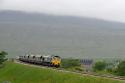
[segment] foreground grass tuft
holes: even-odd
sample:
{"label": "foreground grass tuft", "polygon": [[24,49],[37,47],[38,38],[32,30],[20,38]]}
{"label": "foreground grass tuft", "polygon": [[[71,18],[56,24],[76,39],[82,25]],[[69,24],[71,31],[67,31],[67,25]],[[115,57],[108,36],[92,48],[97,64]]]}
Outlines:
{"label": "foreground grass tuft", "polygon": [[4,81],[8,81],[12,83],[125,83],[124,81],[118,81],[109,79],[99,78],[87,76],[83,76],[76,74],[71,73],[61,72],[55,70],[49,69],[44,69],[33,67],[31,67],[23,65],[10,62],[7,62],[5,66],[3,67],[5,68],[0,68],[0,83],[3,83]]}

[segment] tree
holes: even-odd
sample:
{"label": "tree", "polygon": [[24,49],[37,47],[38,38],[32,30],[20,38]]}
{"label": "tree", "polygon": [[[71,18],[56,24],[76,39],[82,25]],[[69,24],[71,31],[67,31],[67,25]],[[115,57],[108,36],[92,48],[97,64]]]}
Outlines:
{"label": "tree", "polygon": [[106,63],[103,61],[98,61],[100,62],[96,62],[93,68],[95,72],[96,71],[101,71],[105,69],[106,67]]}
{"label": "tree", "polygon": [[121,76],[125,76],[125,61],[123,61],[119,63],[117,67],[115,73],[116,71],[116,74]]}
{"label": "tree", "polygon": [[8,60],[6,58],[6,55],[8,55],[8,53],[4,51],[1,51],[0,54],[0,66],[4,61]]}

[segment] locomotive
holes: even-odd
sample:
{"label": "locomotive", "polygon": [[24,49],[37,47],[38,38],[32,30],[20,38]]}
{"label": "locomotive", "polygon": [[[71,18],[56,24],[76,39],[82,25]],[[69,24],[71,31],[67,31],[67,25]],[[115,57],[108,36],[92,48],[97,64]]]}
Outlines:
{"label": "locomotive", "polygon": [[31,55],[19,56],[19,60],[23,62],[25,62],[35,64],[46,66],[55,67],[60,67],[61,62],[61,58],[59,56],[49,55],[42,55],[44,56],[40,55],[35,55],[29,54]]}

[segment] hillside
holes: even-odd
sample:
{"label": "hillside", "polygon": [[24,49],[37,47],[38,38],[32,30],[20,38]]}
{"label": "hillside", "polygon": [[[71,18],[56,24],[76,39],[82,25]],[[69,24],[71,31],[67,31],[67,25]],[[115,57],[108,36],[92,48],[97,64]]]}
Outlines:
{"label": "hillside", "polygon": [[1,11],[0,14],[0,50],[5,50],[10,53],[9,57],[14,57],[18,55],[23,55],[27,53],[32,53],[37,54],[35,53],[46,54],[56,54],[62,57],[68,57],[83,58],[87,57],[94,58],[123,58],[125,54],[125,28],[125,24],[116,22],[106,21],[98,19],[92,18],[83,17],[65,16],[61,16],[49,15],[37,13],[30,13],[15,11]]}
{"label": "hillside", "polygon": [[33,67],[31,67],[23,65],[10,62],[7,62],[4,68],[0,68],[0,83],[5,82],[3,81],[8,81],[12,83],[106,83],[104,82],[109,83],[123,83],[125,82],[113,80],[101,78],[91,77],[87,76],[83,76],[76,74],[71,73],[61,72],[54,70],[48,69],[44,69]]}

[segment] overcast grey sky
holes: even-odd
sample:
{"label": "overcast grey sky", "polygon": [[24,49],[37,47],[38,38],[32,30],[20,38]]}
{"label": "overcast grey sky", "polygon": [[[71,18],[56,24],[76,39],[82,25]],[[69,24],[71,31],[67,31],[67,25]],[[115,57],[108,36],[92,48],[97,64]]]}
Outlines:
{"label": "overcast grey sky", "polygon": [[50,14],[65,15],[69,15],[82,16],[93,17],[109,20],[111,20],[125,22],[125,0],[0,0],[0,10],[18,10],[30,12],[40,12]]}

